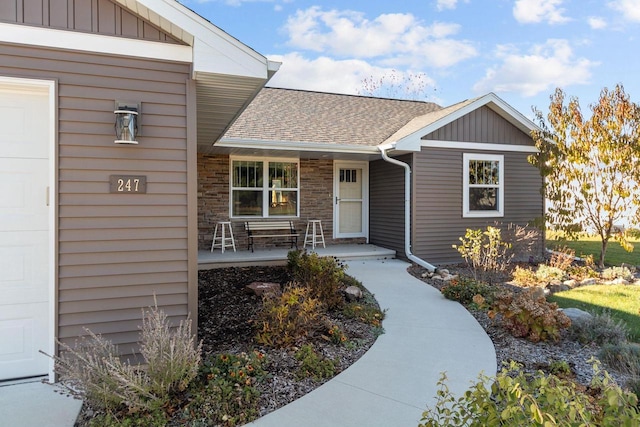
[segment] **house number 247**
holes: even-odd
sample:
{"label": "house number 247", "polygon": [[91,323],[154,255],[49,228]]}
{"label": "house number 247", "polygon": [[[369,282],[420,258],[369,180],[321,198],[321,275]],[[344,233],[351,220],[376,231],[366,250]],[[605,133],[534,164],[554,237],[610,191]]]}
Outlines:
{"label": "house number 247", "polygon": [[146,193],[146,176],[115,175],[110,175],[110,193]]}
{"label": "house number 247", "polygon": [[140,180],[138,179],[118,179],[118,192],[138,192],[139,190],[139,184]]}

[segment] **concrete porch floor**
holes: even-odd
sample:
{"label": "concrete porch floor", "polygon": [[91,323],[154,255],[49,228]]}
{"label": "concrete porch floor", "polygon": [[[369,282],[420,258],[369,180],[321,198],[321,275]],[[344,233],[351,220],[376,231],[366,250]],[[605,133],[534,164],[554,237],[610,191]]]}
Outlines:
{"label": "concrete porch floor", "polygon": [[[210,250],[199,250],[198,255],[198,269],[202,270],[218,268],[247,266],[258,265],[279,265],[286,264],[287,260],[287,254],[291,249],[287,247],[279,248],[257,249],[253,252],[239,249],[235,252],[227,248],[223,254],[217,247],[212,253]],[[343,261],[354,260],[358,259],[363,260],[370,260],[391,259],[396,257],[396,251],[369,244],[344,244],[342,245],[329,245],[325,248],[316,246],[315,250],[307,247],[308,251],[317,253],[322,256],[333,256]]]}

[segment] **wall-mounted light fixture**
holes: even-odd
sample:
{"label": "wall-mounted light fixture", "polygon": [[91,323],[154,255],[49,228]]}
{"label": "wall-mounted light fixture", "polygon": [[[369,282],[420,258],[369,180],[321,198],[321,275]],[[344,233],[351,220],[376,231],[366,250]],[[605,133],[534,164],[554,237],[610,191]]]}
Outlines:
{"label": "wall-mounted light fixture", "polygon": [[116,101],[116,108],[114,112],[115,116],[115,127],[116,139],[114,142],[117,144],[138,144],[135,138],[139,135],[138,128],[140,107],[138,103],[125,103]]}

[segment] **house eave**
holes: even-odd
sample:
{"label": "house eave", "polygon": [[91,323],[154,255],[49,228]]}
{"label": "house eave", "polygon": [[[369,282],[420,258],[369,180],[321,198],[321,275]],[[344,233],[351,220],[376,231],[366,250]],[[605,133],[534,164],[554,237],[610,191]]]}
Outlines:
{"label": "house eave", "polygon": [[352,145],[321,143],[301,141],[285,141],[237,138],[223,138],[207,153],[212,154],[243,155],[247,155],[269,157],[296,157],[312,159],[319,158],[331,159],[372,160],[380,157],[378,148],[374,146]]}
{"label": "house eave", "polygon": [[192,48],[192,77],[196,82],[197,114],[197,138],[198,150],[208,150],[226,131],[280,67],[280,63],[270,60],[233,37],[190,9],[174,0],[114,0],[120,5],[171,34]]}

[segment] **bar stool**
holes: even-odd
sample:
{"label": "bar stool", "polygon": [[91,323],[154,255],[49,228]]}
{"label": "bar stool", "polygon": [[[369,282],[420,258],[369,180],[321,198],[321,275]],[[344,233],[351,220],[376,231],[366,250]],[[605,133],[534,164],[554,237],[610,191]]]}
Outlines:
{"label": "bar stool", "polygon": [[[234,252],[236,252],[235,242],[232,229],[231,222],[229,221],[219,221],[216,225],[214,232],[213,243],[212,241],[211,252],[217,247],[221,248],[221,252],[224,253],[226,247],[232,247]],[[218,232],[219,226],[221,229],[221,234],[222,235],[218,236]],[[227,237],[226,233],[228,227],[229,237]]]}
{"label": "bar stool", "polygon": [[[321,221],[322,220],[308,220],[306,230],[304,243],[303,247],[306,247],[307,244],[311,244],[314,250],[316,245],[322,243],[323,247],[326,248]],[[310,233],[309,231],[311,226],[312,232]]]}

